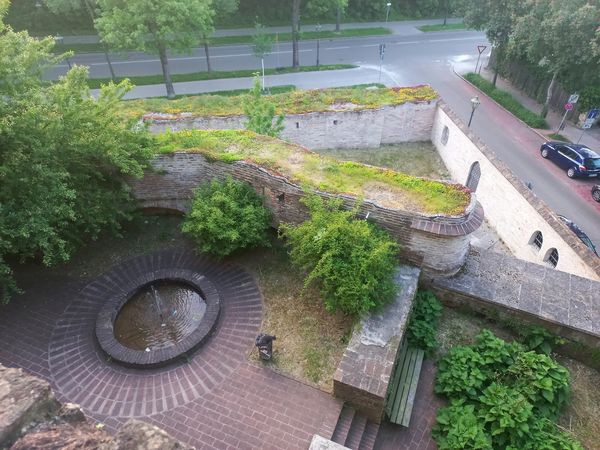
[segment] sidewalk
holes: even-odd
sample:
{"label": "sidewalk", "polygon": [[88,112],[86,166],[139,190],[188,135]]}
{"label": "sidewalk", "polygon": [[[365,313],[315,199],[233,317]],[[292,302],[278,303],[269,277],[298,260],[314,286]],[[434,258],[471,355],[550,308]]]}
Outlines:
{"label": "sidewalk", "polygon": [[[594,125],[591,129],[585,130],[576,127],[570,120],[565,121],[565,128],[559,133],[574,143],[579,143],[587,146],[596,151],[600,151],[600,126]],[[539,114],[543,106],[530,97],[524,92],[515,87],[507,80],[499,76],[497,80],[497,87],[508,92],[520,102],[525,107]],[[546,136],[557,131],[565,111],[558,111],[550,110],[546,118],[550,128],[547,130],[534,130],[543,136],[547,139],[551,139]],[[481,76],[491,81],[493,77],[493,72],[485,67],[481,72]]]}
{"label": "sidewalk", "polygon": [[[422,33],[415,27],[423,25],[443,23],[443,19],[426,19],[422,20],[387,22],[375,22],[353,23],[341,23],[341,29],[360,28],[386,27],[392,30],[392,34],[397,35],[408,35]],[[213,34],[214,37],[234,36],[243,36],[252,35],[256,32],[254,28],[240,28],[236,29],[226,29],[216,30]],[[100,40],[97,35],[84,35],[80,36],[63,36],[63,44],[90,43],[96,43]],[[278,33],[291,32],[291,22],[290,25],[284,26],[269,27],[265,29],[271,33]],[[301,31],[315,31],[315,24],[301,25]],[[335,24],[322,24],[322,31],[331,31],[335,30]],[[447,23],[456,23],[461,21],[461,19],[449,18]]]}

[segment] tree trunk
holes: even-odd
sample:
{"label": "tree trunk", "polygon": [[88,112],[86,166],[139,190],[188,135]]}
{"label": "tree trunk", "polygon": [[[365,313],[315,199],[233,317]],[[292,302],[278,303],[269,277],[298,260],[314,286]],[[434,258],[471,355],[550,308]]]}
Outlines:
{"label": "tree trunk", "polygon": [[292,33],[293,55],[293,68],[298,70],[300,65],[299,58],[299,30],[300,14],[300,10],[301,0],[292,0]]}
{"label": "tree trunk", "polygon": [[443,25],[445,26],[447,25],[447,21],[449,6],[449,1],[451,0],[446,0],[445,3],[445,12]]}
{"label": "tree trunk", "polygon": [[500,64],[502,64],[504,52],[503,54],[503,49],[501,46],[497,46],[495,50],[494,69],[494,74],[492,82],[492,83],[495,88],[497,80],[499,71]]}
{"label": "tree trunk", "polygon": [[342,10],[341,6],[339,6],[337,7],[336,16],[336,26],[335,30],[336,32],[340,32],[340,26],[341,22]]}
{"label": "tree trunk", "polygon": [[[109,56],[107,47],[103,42],[102,45],[103,50],[109,69],[111,76],[113,83],[116,79],[116,78],[113,66]],[[84,2],[89,15],[93,24],[95,21],[95,14],[94,10],[92,6],[89,2],[90,1],[86,0]]]}
{"label": "tree trunk", "polygon": [[167,98],[172,99],[175,97],[175,93],[172,81],[169,65],[166,48],[164,43],[158,43],[159,56],[162,68],[163,75],[167,93]]}
{"label": "tree trunk", "polygon": [[207,72],[210,73],[212,69],[211,68],[210,58],[209,49],[208,39],[204,35],[204,47],[206,59],[207,68]]}
{"label": "tree trunk", "polygon": [[262,76],[262,90],[264,93],[265,89],[265,73],[264,58],[264,54],[261,58]]}
{"label": "tree trunk", "polygon": [[557,79],[558,71],[555,71],[552,78],[547,90],[545,102],[540,113],[541,117],[545,118],[547,115],[549,107],[549,105]]}

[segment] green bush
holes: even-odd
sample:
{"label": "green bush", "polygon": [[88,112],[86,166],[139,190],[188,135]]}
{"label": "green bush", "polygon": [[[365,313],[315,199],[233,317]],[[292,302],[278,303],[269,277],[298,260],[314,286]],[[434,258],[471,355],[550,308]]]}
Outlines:
{"label": "green bush", "polygon": [[415,304],[412,311],[412,315],[407,330],[407,338],[409,343],[413,346],[425,350],[426,354],[430,355],[438,348],[438,343],[436,338],[438,321],[442,313],[442,305],[432,292],[428,291],[419,291],[416,295],[415,300]]}
{"label": "green bush", "polygon": [[214,180],[196,189],[190,213],[186,216],[181,230],[191,236],[201,251],[209,253],[219,257],[224,257],[239,249],[253,247],[259,245],[268,245],[267,232],[270,221],[270,214],[263,204],[261,199],[249,185],[228,178],[224,181]]}
{"label": "green bush", "polygon": [[467,73],[465,78],[517,117],[533,128],[546,129],[548,128],[548,124],[544,118],[526,108],[508,92],[500,90],[493,86],[493,84],[479,75],[474,73]]}
{"label": "green bush", "polygon": [[313,282],[317,283],[324,298],[326,308],[330,311],[340,310],[349,315],[361,315],[391,300],[396,292],[393,276],[397,263],[396,258],[398,246],[385,232],[370,222],[356,219],[356,211],[347,211],[342,209],[342,202],[338,200],[325,201],[314,194],[303,201],[309,208],[311,218],[298,226],[286,225],[281,226],[281,235],[288,239],[292,263],[308,272],[304,283],[306,287]]}
{"label": "green bush", "polygon": [[537,326],[531,326],[529,327],[521,328],[518,330],[523,344],[528,350],[532,350],[542,354],[550,355],[554,346],[564,344],[566,341],[562,338],[552,334],[544,328]]}
{"label": "green bush", "polygon": [[489,331],[485,330],[476,337],[475,345],[454,347],[439,361],[435,391],[447,395],[451,406],[438,411],[437,423],[433,431],[433,435],[441,449],[483,448],[521,450],[553,449],[576,450],[583,448],[567,433],[561,432],[554,423],[569,396],[569,372],[547,355],[530,350],[518,343],[509,343],[496,337]]}

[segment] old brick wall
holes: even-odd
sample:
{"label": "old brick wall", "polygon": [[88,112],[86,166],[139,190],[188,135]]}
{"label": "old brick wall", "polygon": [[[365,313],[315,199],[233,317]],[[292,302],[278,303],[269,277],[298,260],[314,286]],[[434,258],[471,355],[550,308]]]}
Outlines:
{"label": "old brick wall", "polygon": [[[454,180],[465,184],[473,162],[479,162],[481,173],[479,184],[476,191],[477,197],[485,209],[487,219],[510,250],[517,258],[540,264],[550,264],[545,262],[552,248],[558,249],[559,259],[556,269],[597,280],[600,280],[600,260],[580,242],[574,234],[564,226],[553,211],[529,189],[525,185],[503,162],[498,159],[491,149],[481,142],[444,103],[440,102],[434,122],[431,138]],[[537,231],[541,231],[543,238],[543,245],[539,250],[531,244],[533,234]],[[447,126],[447,143],[443,143],[443,134]]]}
{"label": "old brick wall", "polygon": [[[266,205],[273,212],[274,226],[281,222],[298,223],[308,218],[307,208],[299,201],[305,195],[302,189],[285,178],[271,173],[253,164],[241,162],[231,164],[207,161],[202,155],[195,153],[176,153],[157,157],[154,164],[156,170],[148,172],[143,179],[130,181],[134,195],[140,202],[142,208],[157,208],[184,211],[188,210],[194,187],[213,178],[222,178],[228,175],[247,182],[263,197]],[[390,232],[401,245],[401,254],[406,261],[422,267],[429,272],[449,275],[457,272],[463,264],[469,248],[469,233],[478,227],[484,213],[473,204],[464,215],[457,217],[427,217],[405,211],[387,209],[365,199],[360,212]],[[349,208],[357,200],[350,196],[341,196]],[[330,194],[318,193],[326,198]]]}
{"label": "old brick wall", "polygon": [[[408,103],[401,105],[372,109],[307,113],[286,115],[285,126],[280,138],[313,149],[367,147],[376,148],[384,144],[429,140],[436,108],[436,102]],[[244,129],[245,116],[213,117],[194,117],[183,115],[169,117],[151,114],[146,116],[151,131],[157,133],[168,130],[175,131],[187,129]]]}

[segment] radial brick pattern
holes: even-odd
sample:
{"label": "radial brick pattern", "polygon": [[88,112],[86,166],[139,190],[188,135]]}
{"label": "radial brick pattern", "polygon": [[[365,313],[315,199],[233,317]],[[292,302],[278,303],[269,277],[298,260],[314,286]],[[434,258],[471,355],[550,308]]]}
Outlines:
{"label": "radial brick pattern", "polygon": [[[81,405],[89,412],[115,417],[133,417],[154,414],[185,404],[208,392],[223,380],[244,361],[261,322],[261,298],[258,288],[249,275],[239,267],[221,264],[186,251],[168,251],[144,256],[123,263],[85,287],[67,308],[55,326],[49,345],[49,365],[57,390],[66,398]],[[205,275],[216,288],[222,300],[221,316],[214,335],[185,363],[157,370],[142,370],[128,369],[107,361],[103,353],[98,351],[93,332],[98,312],[107,298],[127,294],[131,289],[131,280],[151,280],[155,273],[165,269],[187,269]]]}

